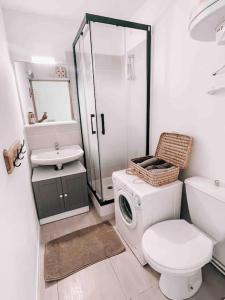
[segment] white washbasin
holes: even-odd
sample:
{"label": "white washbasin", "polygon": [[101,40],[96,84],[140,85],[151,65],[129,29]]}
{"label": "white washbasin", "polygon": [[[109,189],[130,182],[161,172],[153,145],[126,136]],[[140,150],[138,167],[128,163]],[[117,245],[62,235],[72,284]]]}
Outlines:
{"label": "white washbasin", "polygon": [[61,169],[63,164],[73,161],[77,160],[82,157],[84,153],[82,149],[79,145],[74,145],[70,146],[67,146],[59,147],[59,151],[54,148],[49,148],[37,150],[33,150],[31,156],[31,161],[33,164],[40,165],[56,165],[58,169]]}

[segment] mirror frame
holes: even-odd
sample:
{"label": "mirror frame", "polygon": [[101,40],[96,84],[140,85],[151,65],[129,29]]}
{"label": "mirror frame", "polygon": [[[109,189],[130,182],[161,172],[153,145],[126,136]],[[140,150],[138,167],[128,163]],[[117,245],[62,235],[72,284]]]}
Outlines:
{"label": "mirror frame", "polygon": [[[71,118],[72,119],[67,121],[73,121],[75,120],[73,108],[71,93],[70,79],[62,78],[64,79],[37,79],[33,78],[35,79],[29,79],[30,89],[30,95],[31,97],[34,110],[34,112],[36,120],[38,120],[37,110],[36,106],[35,99],[34,95],[32,82],[35,81],[41,81],[45,82],[49,81],[54,82],[67,82],[68,84],[69,95],[70,101]],[[56,121],[52,123],[59,122],[61,121]]]}

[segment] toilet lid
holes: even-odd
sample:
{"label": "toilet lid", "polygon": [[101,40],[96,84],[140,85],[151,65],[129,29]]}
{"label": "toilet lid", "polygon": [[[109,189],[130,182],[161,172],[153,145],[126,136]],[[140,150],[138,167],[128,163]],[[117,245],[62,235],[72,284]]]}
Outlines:
{"label": "toilet lid", "polygon": [[151,260],[165,268],[177,270],[189,270],[201,267],[211,260],[213,248],[213,242],[204,234],[193,225],[190,224],[184,220],[169,220],[154,225],[147,229],[143,236],[142,243],[143,249],[146,254]]}

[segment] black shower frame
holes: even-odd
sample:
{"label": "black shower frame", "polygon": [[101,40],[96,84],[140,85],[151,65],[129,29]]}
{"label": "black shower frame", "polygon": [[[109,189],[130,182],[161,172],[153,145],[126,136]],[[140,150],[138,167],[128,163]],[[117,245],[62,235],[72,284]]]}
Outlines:
{"label": "black shower frame", "polygon": [[[73,43],[73,53],[75,69],[76,85],[77,95],[79,107],[79,111],[80,121],[82,123],[80,109],[80,104],[78,84],[78,80],[77,65],[75,48],[76,44],[80,37],[83,33],[83,30],[86,24],[90,24],[90,22],[96,22],[106,24],[136,29],[146,31],[147,36],[146,37],[146,87],[147,91],[146,95],[147,95],[146,99],[147,105],[146,128],[146,155],[149,155],[150,128],[150,100],[151,88],[150,84],[151,80],[151,25],[149,25],[123,20],[112,18],[97,15],[86,13],[80,26],[77,33]],[[101,206],[109,204],[114,202],[114,199],[106,201],[101,200],[96,193],[88,183],[89,187],[94,194],[98,201]],[[84,145],[83,139],[82,124],[81,124],[82,145]],[[85,168],[86,164],[85,152],[84,156]],[[100,172],[101,174],[101,167]],[[99,155],[100,158],[100,152]]]}

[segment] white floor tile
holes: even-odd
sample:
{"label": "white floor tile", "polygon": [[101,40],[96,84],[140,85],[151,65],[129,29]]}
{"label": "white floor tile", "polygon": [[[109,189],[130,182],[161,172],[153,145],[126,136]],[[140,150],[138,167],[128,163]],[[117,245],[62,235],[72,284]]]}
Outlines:
{"label": "white floor tile", "polygon": [[110,258],[111,263],[124,291],[126,295],[129,299],[137,295],[151,287],[158,287],[158,274],[154,271],[148,267],[142,267],[131,251],[126,251],[126,252]]}
{"label": "white floor tile", "polygon": [[54,223],[44,224],[46,225],[41,225],[40,236],[40,242],[41,244],[45,244],[46,243],[54,238],[54,233],[56,229],[55,226],[56,226],[56,222],[52,222]]}
{"label": "white floor tile", "polygon": [[58,300],[58,294],[57,283],[53,284],[45,284],[45,286],[41,288],[40,293],[40,300]]}
{"label": "white floor tile", "polygon": [[86,213],[68,218],[55,222],[54,221],[55,225],[54,230],[52,234],[53,239],[67,234],[80,229],[102,222],[101,218],[97,215],[96,211],[92,208],[91,209],[88,213]]}
{"label": "white floor tile", "polygon": [[154,287],[152,288],[151,288],[134,297],[131,298],[131,300],[165,300],[167,299],[161,292],[158,288]]}
{"label": "white floor tile", "polygon": [[57,281],[52,283],[46,283],[44,280],[44,247],[43,243],[40,247],[39,266],[39,288],[40,300],[58,300],[58,292]]}
{"label": "white floor tile", "polygon": [[[159,274],[147,266],[143,268],[125,243],[126,251],[116,256],[93,265],[58,282],[50,283],[45,283],[44,278],[44,247],[45,243],[53,239],[76,230],[99,223],[103,221],[92,207],[90,211],[91,212],[41,226],[41,236],[39,276],[40,300],[165,300],[167,299],[161,292],[158,287]],[[209,300],[221,299],[225,294],[224,277],[209,264],[203,268],[203,284],[200,291],[192,298],[198,300],[206,299]],[[111,219],[112,225],[115,225],[115,221]]]}
{"label": "white floor tile", "polygon": [[127,299],[124,294],[121,287],[119,282],[114,272],[111,264],[109,260],[104,260],[81,271],[63,280],[59,281],[58,286],[59,300],[108,300],[123,300]]}

